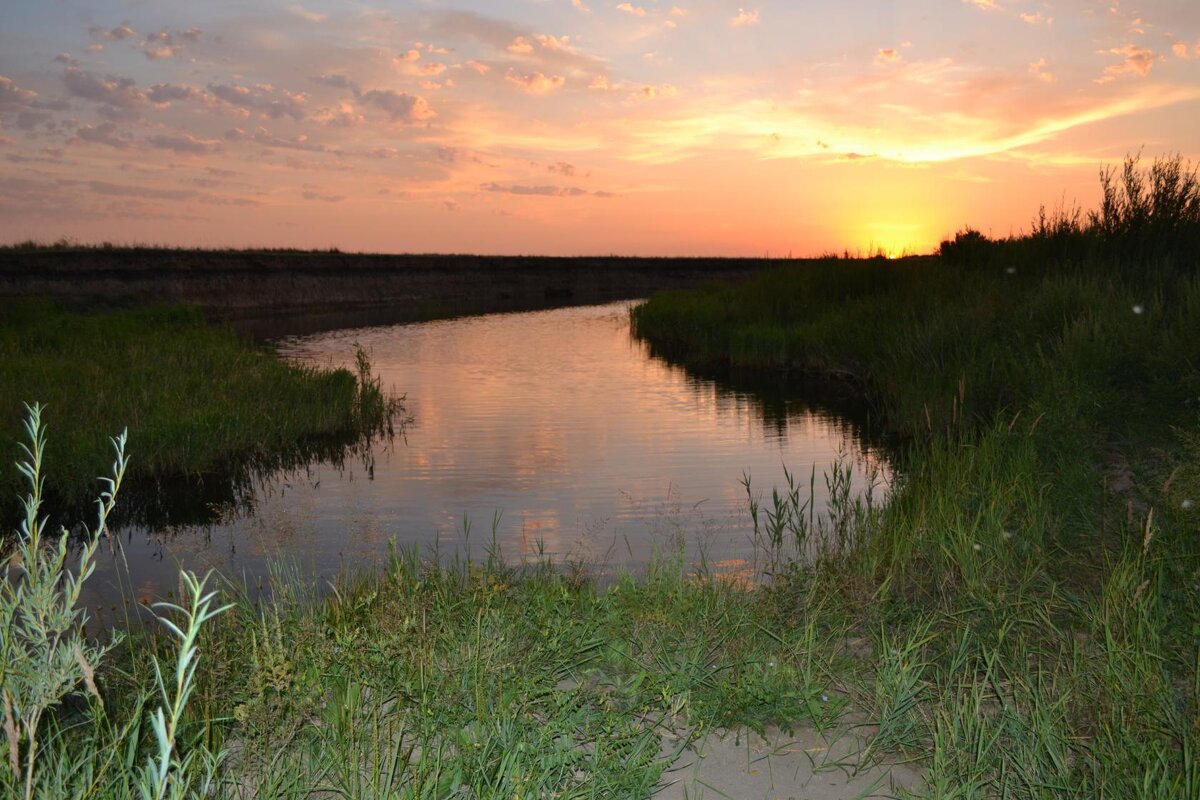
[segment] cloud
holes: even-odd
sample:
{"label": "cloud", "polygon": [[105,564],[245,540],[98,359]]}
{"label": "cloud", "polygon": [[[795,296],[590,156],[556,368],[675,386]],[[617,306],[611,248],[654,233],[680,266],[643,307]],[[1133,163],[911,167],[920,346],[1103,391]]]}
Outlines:
{"label": "cloud", "polygon": [[151,103],[163,106],[175,101],[182,101],[195,99],[202,96],[201,92],[189,86],[169,84],[155,84],[148,89],[145,94]]}
{"label": "cloud", "polygon": [[0,75],[0,110],[21,108],[29,106],[37,96],[37,92],[20,88],[10,78]]}
{"label": "cloud", "polygon": [[635,16],[642,17],[646,17],[646,11],[643,7],[635,6],[629,2],[623,2],[616,5],[615,8]]}
{"label": "cloud", "polygon": [[511,70],[506,74],[506,79],[520,87],[529,94],[545,94],[558,89],[565,85],[565,78],[557,75],[547,76],[540,72],[535,72],[528,74],[518,74]]}
{"label": "cloud", "polygon": [[78,67],[78,61],[68,52],[62,52],[55,56],[53,60],[54,62],[63,64],[69,67]]}
{"label": "cloud", "polygon": [[1037,61],[1033,62],[1028,65],[1028,72],[1039,80],[1047,83],[1051,83],[1055,81],[1055,77],[1051,72],[1046,69],[1047,63],[1045,58],[1042,58]]}
{"label": "cloud", "polygon": [[1172,52],[1178,57],[1187,60],[1195,58],[1200,58],[1200,40],[1197,40],[1196,45],[1190,46],[1186,41],[1175,41],[1172,45]]}
{"label": "cloud", "polygon": [[302,197],[307,200],[314,201],[318,201],[330,203],[339,203],[346,199],[345,195],[326,194],[311,190],[306,190],[302,192]]}
{"label": "cloud", "polygon": [[198,139],[188,134],[175,135],[157,134],[145,138],[146,143],[155,148],[169,150],[180,155],[205,155],[219,148],[219,143],[215,140],[206,140]]}
{"label": "cloud", "polygon": [[361,88],[357,82],[342,74],[321,74],[323,75],[309,77],[311,81],[327,86],[335,88],[348,89],[356,95],[361,94]]}
{"label": "cloud", "polygon": [[97,180],[92,180],[84,182],[94,193],[110,196],[121,196],[173,200],[189,200],[195,198],[200,194],[194,190],[171,190],[116,184],[110,182]]}
{"label": "cloud", "polygon": [[136,35],[136,31],[130,27],[128,23],[124,23],[111,29],[107,29],[97,26],[92,26],[87,29],[89,35],[93,40],[112,41],[119,41],[124,40]]}
{"label": "cloud", "polygon": [[471,59],[465,62],[465,66],[475,71],[480,75],[486,75],[491,69],[490,65],[480,61]]}
{"label": "cloud", "polygon": [[126,77],[110,76],[103,77],[69,66],[62,76],[62,80],[69,93],[74,96],[104,104],[101,110],[102,115],[112,118],[130,119],[137,117],[137,110],[148,102],[145,93],[137,88],[134,80]]}
{"label": "cloud", "polygon": [[901,60],[901,54],[894,48],[883,48],[878,50],[875,59],[876,63],[894,63]]}
{"label": "cloud", "polygon": [[247,132],[238,127],[225,131],[224,138],[231,142],[249,141],[269,147],[301,150],[310,152],[333,153],[339,152],[323,144],[315,144],[308,141],[307,135],[302,134],[289,139],[270,134],[265,128],[259,127],[253,132]]}
{"label": "cloud", "polygon": [[1033,13],[1020,13],[1019,18],[1026,23],[1032,25],[1045,25],[1048,27],[1053,25],[1054,19],[1046,16],[1040,11]]}
{"label": "cloud", "polygon": [[523,36],[519,36],[507,45],[506,50],[511,53],[518,54],[525,54],[532,53],[534,49],[533,45]]}
{"label": "cloud", "polygon": [[184,50],[186,45],[199,41],[202,31],[198,28],[192,27],[182,31],[170,31],[164,30],[146,36],[140,48],[144,55],[151,60],[170,58],[180,54]]}
{"label": "cloud", "polygon": [[559,197],[576,197],[580,196],[613,197],[614,193],[602,191],[591,191],[576,187],[562,187],[550,185],[506,185],[492,182],[479,185],[481,189],[488,192],[503,193],[526,196]]}
{"label": "cloud", "polygon": [[52,117],[51,113],[44,111],[21,111],[17,116],[16,127],[21,130],[28,131],[32,130],[38,126],[49,121]]}
{"label": "cloud", "polygon": [[392,59],[396,63],[412,63],[420,60],[421,54],[419,50],[414,49],[410,49],[402,54],[397,55]]}
{"label": "cloud", "polygon": [[759,21],[759,10],[748,11],[743,8],[739,8],[737,15],[730,19],[730,24],[734,27],[744,27],[757,24]]}
{"label": "cloud", "polygon": [[573,48],[570,44],[571,37],[568,35],[557,37],[551,35],[539,34],[534,37],[537,42],[546,50],[562,52],[573,52]]}
{"label": "cloud", "polygon": [[323,107],[313,114],[312,119],[322,125],[346,127],[353,127],[367,123],[366,119],[350,102],[343,102],[334,107]]}
{"label": "cloud", "polygon": [[612,87],[607,77],[603,75],[596,75],[589,84],[588,88],[592,90],[597,90],[606,91]]}
{"label": "cloud", "polygon": [[962,0],[963,3],[968,4],[985,11],[995,11],[1000,10],[1000,7],[996,5],[995,0]]}
{"label": "cloud", "polygon": [[1120,48],[1114,48],[1099,52],[1123,57],[1121,63],[1112,65],[1105,69],[1105,74],[1110,81],[1114,76],[1135,73],[1141,76],[1146,76],[1152,68],[1155,62],[1163,60],[1163,56],[1151,50],[1130,44]]}
{"label": "cloud", "polygon": [[328,18],[328,14],[321,13],[309,10],[298,4],[288,5],[288,11],[298,18],[314,23],[325,22]]}
{"label": "cloud", "polygon": [[639,88],[634,95],[635,99],[650,100],[660,97],[675,97],[678,93],[678,89],[674,85],[668,84],[663,84],[659,85],[645,85]]}
{"label": "cloud", "polygon": [[277,119],[287,116],[297,120],[303,119],[308,96],[304,94],[295,94],[284,91],[277,93],[271,85],[258,85],[254,87],[248,87],[236,84],[220,84],[210,83],[207,88],[214,97],[232,106],[258,112],[266,117]]}
{"label": "cloud", "polygon": [[102,144],[118,149],[127,149],[132,143],[133,139],[129,133],[119,130],[113,122],[104,122],[94,126],[89,124],[79,127],[73,138],[69,140],[69,143],[85,142],[95,144]]}
{"label": "cloud", "polygon": [[570,0],[573,7],[585,14],[591,14],[591,9],[585,4],[584,0]]}
{"label": "cloud", "polygon": [[560,174],[567,177],[572,177],[576,175],[577,169],[574,165],[567,162],[560,161],[549,165],[547,168],[549,172]]}
{"label": "cloud", "polygon": [[393,122],[414,123],[434,118],[436,114],[429,106],[427,101],[423,97],[393,90],[372,90],[362,94],[362,101],[375,106],[386,112]]}

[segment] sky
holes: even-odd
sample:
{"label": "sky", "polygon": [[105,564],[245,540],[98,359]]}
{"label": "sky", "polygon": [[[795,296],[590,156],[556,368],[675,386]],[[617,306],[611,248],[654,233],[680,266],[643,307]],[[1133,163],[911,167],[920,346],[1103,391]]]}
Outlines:
{"label": "sky", "polygon": [[784,0],[681,0],[345,1],[0,0],[0,244],[31,239],[227,247],[277,246],[361,251],[576,255],[812,256],[830,252],[926,252],[967,224],[997,237],[1026,230],[1040,207],[1096,207],[1099,169],[1132,153],[1200,158],[1200,3],[1195,0],[914,0],[907,2]]}

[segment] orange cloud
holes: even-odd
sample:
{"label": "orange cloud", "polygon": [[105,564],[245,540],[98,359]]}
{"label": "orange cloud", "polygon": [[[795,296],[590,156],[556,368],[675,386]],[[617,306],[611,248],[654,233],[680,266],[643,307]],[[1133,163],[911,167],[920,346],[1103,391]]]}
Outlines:
{"label": "orange cloud", "polygon": [[624,2],[616,5],[616,9],[620,10],[633,15],[640,17],[646,16],[646,11],[643,7],[636,6],[628,2]]}
{"label": "orange cloud", "polygon": [[1155,62],[1163,60],[1163,56],[1151,50],[1130,44],[1123,47],[1100,51],[1103,53],[1121,56],[1123,61],[1119,64],[1111,65],[1105,69],[1105,74],[1111,80],[1113,76],[1134,73],[1144,77],[1149,73]]}
{"label": "orange cloud", "polygon": [[1053,74],[1046,69],[1047,63],[1045,58],[1042,58],[1037,61],[1029,64],[1028,69],[1029,73],[1039,80],[1049,83],[1054,82],[1055,78]]}
{"label": "orange cloud", "polygon": [[518,54],[525,54],[532,53],[534,49],[533,45],[523,36],[519,36],[507,45],[506,50],[511,53]]}
{"label": "orange cloud", "polygon": [[962,0],[963,3],[971,5],[985,11],[993,11],[998,10],[1001,8],[995,4],[995,0]]}
{"label": "orange cloud", "polygon": [[897,50],[893,48],[884,48],[877,51],[876,62],[879,63],[893,63],[900,60],[901,56]]}

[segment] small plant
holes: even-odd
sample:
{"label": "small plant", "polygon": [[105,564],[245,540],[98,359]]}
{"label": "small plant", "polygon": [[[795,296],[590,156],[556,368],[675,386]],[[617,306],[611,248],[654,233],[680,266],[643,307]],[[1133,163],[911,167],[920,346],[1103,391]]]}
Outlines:
{"label": "small plant", "polygon": [[96,664],[115,643],[100,647],[88,644],[82,634],[87,612],[76,608],[82,586],[94,569],[93,559],[101,536],[107,532],[107,522],[126,468],[124,433],[112,440],[116,452],[111,478],[101,479],[106,486],[99,495],[96,528],[87,532],[75,572],[66,569],[69,532],[61,527],[56,544],[44,540],[46,520],[41,516],[45,430],[41,420],[41,405],[26,406],[28,416],[24,425],[29,444],[20,445],[26,459],[16,466],[29,484],[29,493],[22,501],[24,516],[17,531],[16,550],[6,562],[0,584],[0,698],[3,708],[4,741],[2,745],[13,787],[20,786],[26,799],[33,796],[40,744],[39,735],[44,716],[83,685],[99,701],[95,678]]}
{"label": "small plant", "polygon": [[[42,513],[46,435],[40,404],[26,405],[24,460],[16,465],[30,487],[22,502],[24,513],[0,580],[0,703],[4,736],[0,740],[0,788],[8,797],[136,796],[146,800],[205,796],[210,792],[222,755],[200,746],[180,747],[180,726],[185,706],[195,687],[199,653],[196,643],[203,624],[226,609],[213,607],[214,593],[205,591],[206,580],[181,572],[185,607],[159,602],[154,609],[175,612],[179,619],[158,618],[179,641],[173,669],[165,669],[157,657],[152,659],[155,687],[162,704],[148,716],[153,748],[141,769],[135,767],[142,742],[140,718],[147,705],[147,693],[135,690],[133,699],[118,709],[106,709],[96,680],[101,661],[120,640],[115,634],[107,645],[92,644],[83,636],[88,613],[77,607],[83,584],[93,572],[99,541],[108,534],[108,521],[127,467],[125,433],[112,439],[115,453],[111,476],[103,479],[94,528],[85,528],[77,564],[68,569],[69,531],[60,526],[56,541],[49,542]],[[66,708],[66,700],[85,693],[83,712]]]}

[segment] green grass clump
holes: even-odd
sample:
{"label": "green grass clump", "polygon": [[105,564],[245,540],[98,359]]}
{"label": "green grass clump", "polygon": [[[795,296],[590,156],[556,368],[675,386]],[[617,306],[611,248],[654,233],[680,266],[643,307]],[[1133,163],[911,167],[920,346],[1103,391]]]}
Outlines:
{"label": "green grass clump", "polygon": [[24,400],[36,396],[50,409],[55,421],[55,448],[48,457],[49,491],[74,503],[87,496],[90,480],[107,466],[107,441],[100,432],[129,428],[138,458],[130,463],[129,479],[133,485],[152,479],[220,473],[245,465],[268,465],[347,447],[369,432],[389,431],[396,404],[387,398],[363,359],[358,376],[346,370],[324,370],[287,363],[226,328],[207,324],[198,311],[183,307],[158,307],[73,313],[46,303],[13,301],[0,311],[0,451],[9,462],[15,457]]}

